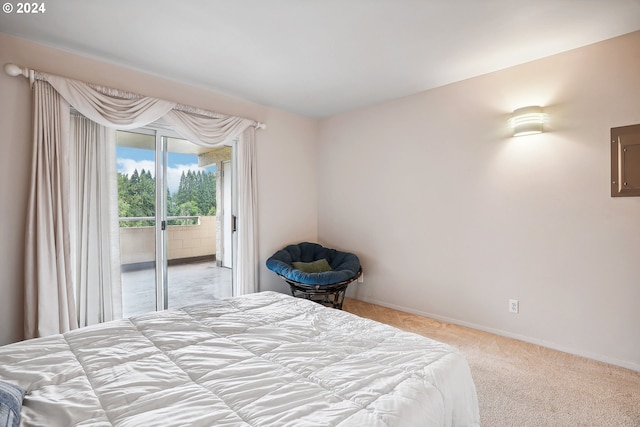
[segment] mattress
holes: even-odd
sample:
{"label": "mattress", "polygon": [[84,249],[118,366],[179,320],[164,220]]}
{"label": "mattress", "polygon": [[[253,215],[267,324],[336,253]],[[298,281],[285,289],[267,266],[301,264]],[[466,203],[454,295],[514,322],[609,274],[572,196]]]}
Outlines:
{"label": "mattress", "polygon": [[479,413],[475,388],[467,362],[461,353],[453,347],[345,312],[324,307],[313,302],[274,292],[262,292],[179,309],[152,313],[75,330],[64,334],[30,340],[0,347],[0,380],[16,384],[27,390],[20,417],[22,426],[393,426],[479,426]]}

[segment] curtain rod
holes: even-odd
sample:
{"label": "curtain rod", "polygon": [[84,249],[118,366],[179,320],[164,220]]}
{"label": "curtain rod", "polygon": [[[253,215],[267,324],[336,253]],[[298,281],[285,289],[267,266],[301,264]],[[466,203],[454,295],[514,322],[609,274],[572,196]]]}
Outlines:
{"label": "curtain rod", "polygon": [[[25,67],[21,67],[12,63],[8,63],[3,66],[6,74],[13,77],[22,76],[29,79],[31,86],[36,79],[36,71],[32,69]],[[266,129],[266,124],[255,120],[253,126],[257,129]],[[200,110],[196,107],[191,107],[197,110]],[[183,104],[178,104],[181,106]]]}

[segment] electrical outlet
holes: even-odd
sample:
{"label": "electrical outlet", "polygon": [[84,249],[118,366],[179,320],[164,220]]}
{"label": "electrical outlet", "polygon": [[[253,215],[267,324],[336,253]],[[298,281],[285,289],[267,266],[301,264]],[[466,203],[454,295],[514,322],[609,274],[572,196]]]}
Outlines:
{"label": "electrical outlet", "polygon": [[519,304],[518,300],[512,299],[510,299],[509,302],[509,312],[514,313],[519,313]]}
{"label": "electrical outlet", "polygon": [[357,282],[360,283],[364,283],[364,273],[360,273],[362,274],[358,277]]}

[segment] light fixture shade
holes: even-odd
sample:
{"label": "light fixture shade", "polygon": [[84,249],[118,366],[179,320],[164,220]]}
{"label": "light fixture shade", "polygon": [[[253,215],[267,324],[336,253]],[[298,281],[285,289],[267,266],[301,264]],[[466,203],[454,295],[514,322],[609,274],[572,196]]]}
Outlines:
{"label": "light fixture shade", "polygon": [[547,114],[543,112],[542,107],[536,106],[522,107],[514,111],[512,116],[509,120],[509,125],[514,131],[514,136],[518,136],[539,133],[543,132],[543,125],[547,120]]}

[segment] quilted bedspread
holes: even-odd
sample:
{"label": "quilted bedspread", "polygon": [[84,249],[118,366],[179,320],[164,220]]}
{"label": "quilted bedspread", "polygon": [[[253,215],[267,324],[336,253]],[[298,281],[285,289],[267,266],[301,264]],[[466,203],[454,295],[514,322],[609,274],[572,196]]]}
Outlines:
{"label": "quilted bedspread", "polygon": [[274,292],[263,292],[170,311],[152,313],[80,329],[60,335],[36,339],[0,347],[0,380],[11,382],[27,390],[22,410],[21,426],[411,426],[462,426],[479,425],[477,398],[468,365],[463,356],[453,347],[338,310],[330,309],[309,301]]}

